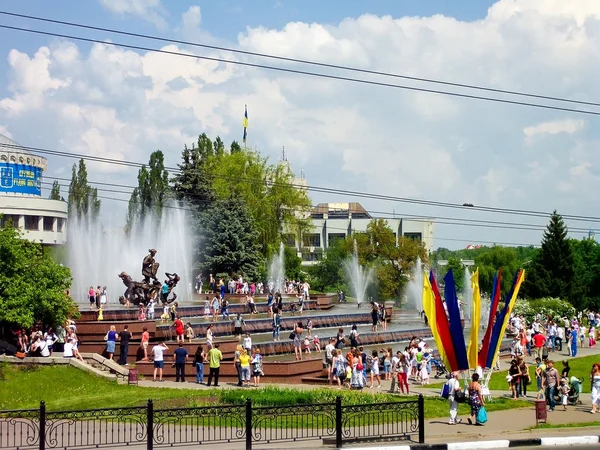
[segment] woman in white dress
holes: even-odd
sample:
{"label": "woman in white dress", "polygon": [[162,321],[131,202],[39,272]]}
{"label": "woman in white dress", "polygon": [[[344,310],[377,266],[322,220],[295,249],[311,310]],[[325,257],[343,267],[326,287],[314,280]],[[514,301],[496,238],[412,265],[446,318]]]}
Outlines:
{"label": "woman in white dress", "polygon": [[600,365],[594,364],[592,368],[591,377],[591,392],[592,408],[591,413],[594,414],[597,412],[597,409],[600,404]]}

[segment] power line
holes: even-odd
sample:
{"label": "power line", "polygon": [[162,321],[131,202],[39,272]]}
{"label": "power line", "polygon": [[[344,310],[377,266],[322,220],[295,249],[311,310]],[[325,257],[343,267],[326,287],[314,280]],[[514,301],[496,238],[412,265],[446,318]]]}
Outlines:
{"label": "power line", "polygon": [[[300,189],[305,189],[310,191],[390,201],[456,209],[478,211],[547,218],[551,213],[540,211],[517,209],[501,208],[482,206],[467,206],[454,203],[425,200],[368,193],[357,191],[345,190],[323,187],[294,184],[295,183],[287,183],[285,184]],[[6,144],[0,144],[0,147],[18,150],[28,150],[40,153],[104,163],[140,168],[146,164],[122,160],[58,151],[20,145]],[[600,217],[560,214],[565,219],[576,221],[600,222]],[[236,179],[246,181],[250,183],[270,184],[274,185],[275,183],[264,180],[258,180],[246,177],[236,177]],[[181,173],[181,169],[165,166],[165,169],[173,173]],[[223,176],[222,179],[230,179]]]}
{"label": "power line", "polygon": [[[470,243],[474,242],[490,244],[497,245],[501,245],[523,247],[539,246],[539,244],[528,244],[509,242],[488,241],[484,241],[469,239],[450,238],[435,236],[433,239],[448,241],[464,242],[468,242]],[[123,202],[128,202],[128,199],[123,199],[98,195],[97,198],[104,200],[109,200]],[[184,211],[193,211],[188,208],[171,205],[164,205],[165,208]],[[343,228],[328,226],[328,230],[344,231],[348,231],[348,228]],[[363,230],[351,229],[352,233],[360,233],[364,232]],[[61,190],[66,190],[66,187],[61,186]]]}
{"label": "power line", "polygon": [[15,13],[0,10],[1,15],[9,16],[85,29],[151,40],[191,46],[206,49],[222,51],[250,56],[327,68],[401,79],[441,85],[497,93],[576,104],[591,106],[600,106],[600,103],[583,101],[563,98],[488,87],[412,76],[387,72],[364,69],[356,67],[346,66],[288,57],[217,46],[150,35],[142,34],[72,22]]}
{"label": "power line", "polygon": [[[388,219],[391,217],[378,217],[375,215],[393,216],[398,215],[403,219],[407,219],[413,222],[420,222],[424,223],[431,222],[447,225],[453,225],[488,228],[509,229],[531,231],[544,231],[547,227],[542,224],[507,222],[447,217],[426,217],[398,212],[366,210],[374,218]],[[106,192],[120,194],[131,195],[133,189],[138,188],[134,186],[119,184],[119,188],[132,189],[127,191],[114,190],[115,184],[111,183],[88,181],[89,185],[93,185],[99,192]],[[590,229],[575,227],[568,227],[569,231],[575,234],[587,234]],[[70,179],[59,177],[45,176],[43,177],[58,181],[70,181]],[[112,189],[99,188],[94,186],[111,186]],[[185,195],[193,197],[198,196],[198,194],[191,193]],[[45,182],[41,183],[50,187],[53,183]],[[301,210],[294,211],[302,213],[307,211]],[[314,209],[317,205],[311,205]],[[117,199],[119,200],[128,201],[124,199]]]}
{"label": "power line", "polygon": [[261,64],[238,61],[221,58],[197,55],[122,43],[113,42],[64,34],[4,25],[0,24],[0,28],[73,40],[91,43],[95,43],[125,48],[204,60],[281,72],[356,83],[368,85],[392,88],[420,92],[437,94],[470,99],[488,101],[498,103],[529,107],[596,116],[600,116],[600,112],[540,104],[528,102],[490,97],[432,89],[361,79],[296,69],[286,68]]}

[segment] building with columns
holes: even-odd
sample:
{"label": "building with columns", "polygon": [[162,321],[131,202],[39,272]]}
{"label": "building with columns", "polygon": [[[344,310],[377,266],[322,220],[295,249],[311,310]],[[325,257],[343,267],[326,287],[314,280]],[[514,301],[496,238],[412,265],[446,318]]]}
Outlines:
{"label": "building with columns", "polygon": [[[375,218],[358,202],[349,202],[345,203],[321,203],[313,208],[310,215],[313,227],[303,235],[301,241],[292,235],[286,235],[286,244],[296,248],[304,266],[313,265],[322,259],[327,248],[337,239],[343,239],[356,233],[365,233],[369,224]],[[398,217],[394,218],[384,218],[396,238],[401,236],[423,242],[425,248],[428,253],[433,250],[433,243],[434,231],[433,220],[429,218],[417,218],[405,219]]]}
{"label": "building with columns", "polygon": [[11,223],[22,231],[24,238],[45,245],[58,245],[65,244],[67,240],[67,203],[63,201],[46,199],[41,197],[41,189],[42,173],[47,167],[47,159],[31,154],[19,144],[5,136],[0,134],[0,226]]}

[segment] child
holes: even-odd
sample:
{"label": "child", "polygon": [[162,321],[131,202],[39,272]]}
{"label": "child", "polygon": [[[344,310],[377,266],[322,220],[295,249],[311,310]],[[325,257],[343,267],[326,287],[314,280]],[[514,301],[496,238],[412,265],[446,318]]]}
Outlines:
{"label": "child", "polygon": [[579,330],[580,334],[580,347],[582,347],[583,349],[585,342],[585,338],[587,334],[587,330],[585,326],[583,325],[581,325]]}
{"label": "child", "polygon": [[138,315],[138,320],[141,321],[145,321],[146,319],[145,308],[143,303],[141,303],[139,304]]}
{"label": "child", "polygon": [[207,296],[204,302],[204,313],[205,319],[209,319],[210,315],[210,304],[208,296]]}
{"label": "child", "polygon": [[308,336],[312,338],[313,321],[309,318],[307,321],[306,327],[308,332]]}
{"label": "child", "polygon": [[[98,311],[98,317],[97,319],[98,321],[102,321],[103,319],[103,307],[101,306]],[[590,338],[591,340],[591,337]]]}
{"label": "child", "polygon": [[561,381],[561,385],[559,389],[559,391],[561,398],[563,407],[563,411],[566,411],[567,409],[568,400],[568,396],[570,388],[568,382],[569,381],[565,378],[564,377]]}
{"label": "child", "polygon": [[249,353],[247,354],[251,354],[252,342],[249,331],[248,333],[247,331],[246,335],[243,340],[243,348]]}
{"label": "child", "polygon": [[420,371],[421,385],[428,385],[429,383],[429,374],[427,370],[427,366],[425,362],[423,361],[422,360]]}
{"label": "child", "polygon": [[349,390],[351,387],[352,369],[353,368],[349,365],[347,365],[346,368],[346,376],[344,384]]}
{"label": "child", "polygon": [[191,323],[188,322],[187,324],[186,331],[186,336],[188,339],[189,343],[191,343],[195,336],[194,330],[193,329]]}
{"label": "child", "polygon": [[307,335],[304,339],[303,344],[305,351],[305,353],[310,354],[311,352],[310,346],[310,342],[308,337]]}
{"label": "child", "polygon": [[260,352],[259,348],[256,348],[251,363],[253,366],[253,370],[254,386],[258,388],[260,381],[260,376],[263,375],[262,362],[262,356]]}
{"label": "child", "polygon": [[371,372],[370,376],[371,380],[371,384],[370,388],[372,389],[374,386],[374,380],[376,379],[378,383],[378,388],[381,388],[381,382],[379,366],[379,359],[377,350],[373,350],[372,353]]}
{"label": "child", "polygon": [[589,330],[589,347],[592,348],[595,346],[596,342],[595,338],[596,336],[596,332],[594,324],[592,323]]}
{"label": "child", "polygon": [[313,339],[313,344],[315,347],[315,351],[319,353],[321,353],[320,341],[317,335],[315,335]]}

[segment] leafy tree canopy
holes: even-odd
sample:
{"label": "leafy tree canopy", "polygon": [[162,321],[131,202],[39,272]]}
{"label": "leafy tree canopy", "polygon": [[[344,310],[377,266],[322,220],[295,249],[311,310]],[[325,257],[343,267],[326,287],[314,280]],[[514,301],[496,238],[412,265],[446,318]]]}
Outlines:
{"label": "leafy tree canopy", "polygon": [[68,268],[55,263],[50,256],[44,253],[41,245],[23,239],[18,229],[9,226],[0,229],[0,322],[15,327],[22,327],[29,328],[39,321],[45,324],[54,326],[62,323],[77,309],[67,292],[71,284],[71,274]]}
{"label": "leafy tree canopy", "polygon": [[101,202],[98,198],[97,189],[92,187],[88,184],[87,169],[84,159],[80,159],[78,165],[74,164],[72,168],[72,179],[69,187],[68,200],[68,213],[70,217],[76,216],[78,219],[87,218],[91,220],[97,219],[100,211]]}

